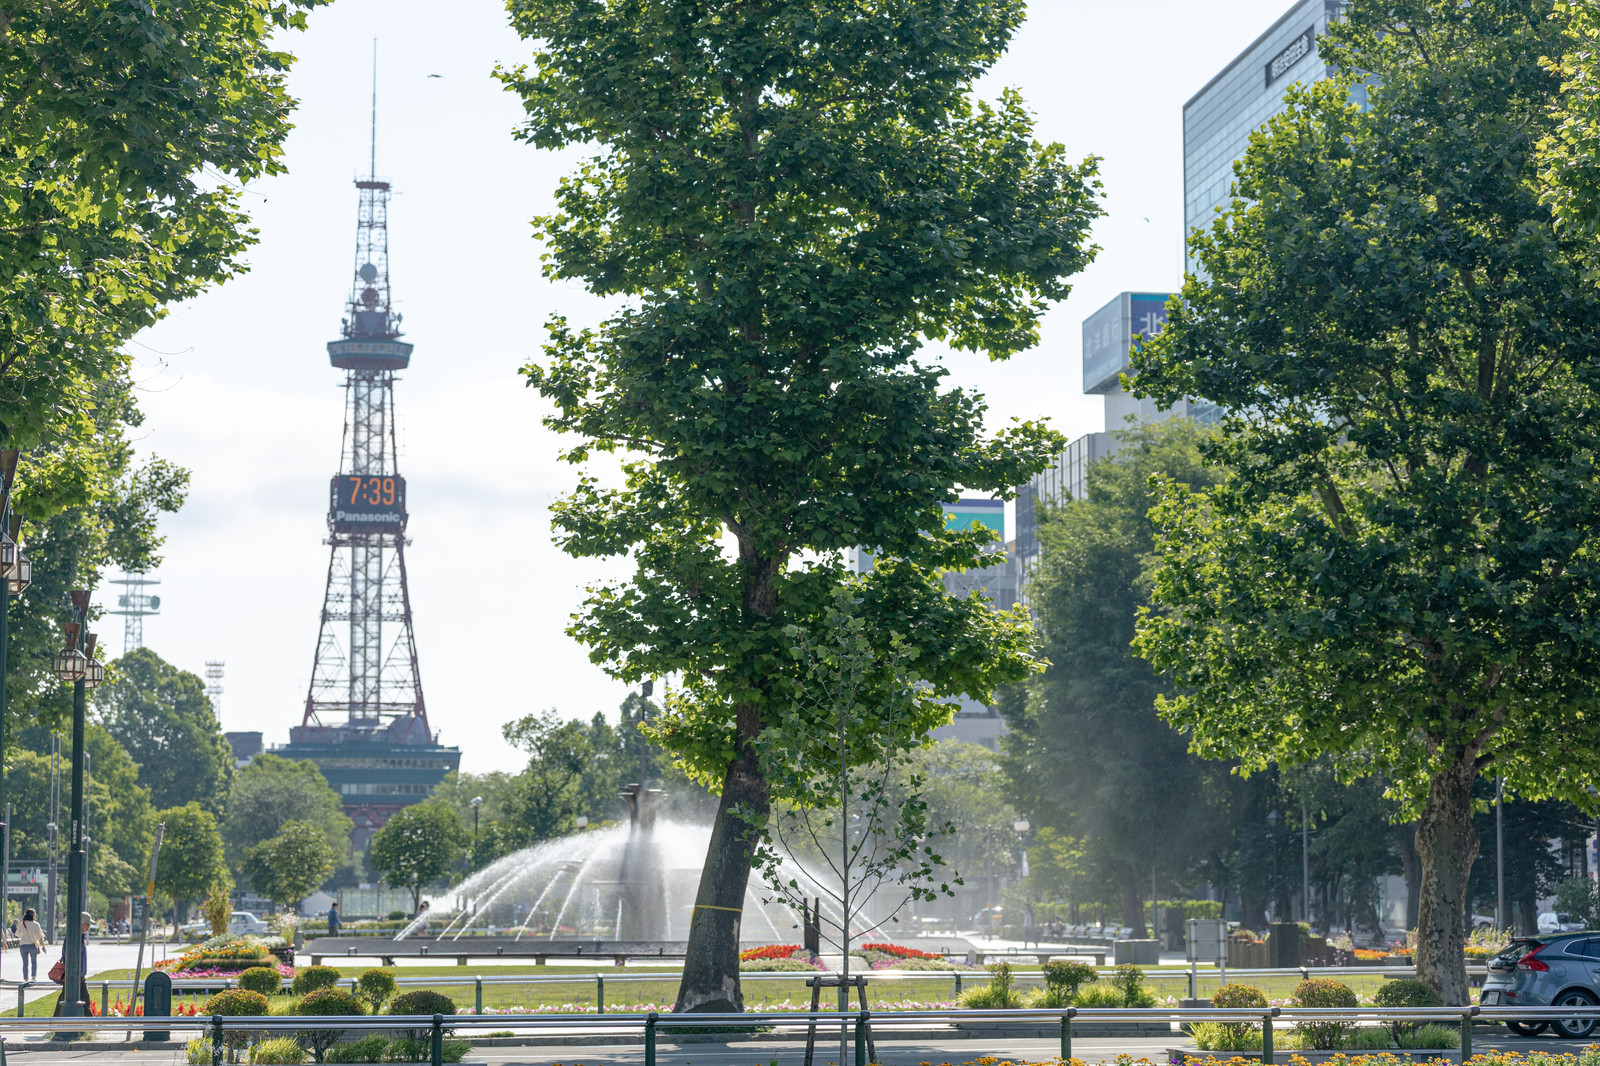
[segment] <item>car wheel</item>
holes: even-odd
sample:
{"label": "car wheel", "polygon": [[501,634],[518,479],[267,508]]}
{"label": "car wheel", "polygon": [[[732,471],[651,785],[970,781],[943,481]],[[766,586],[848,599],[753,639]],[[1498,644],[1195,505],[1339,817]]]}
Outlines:
{"label": "car wheel", "polygon": [[1526,1023],[1518,1022],[1507,1022],[1507,1027],[1511,1032],[1524,1037],[1535,1037],[1544,1031],[1547,1023],[1543,1022]]}
{"label": "car wheel", "polygon": [[[1593,1017],[1556,1020],[1550,1023],[1559,1035],[1569,1038],[1582,1038],[1589,1035],[1600,1021]],[[1557,998],[1551,1005],[1562,1007],[1591,1007],[1596,1005],[1596,1000],[1592,995],[1580,990],[1570,990]]]}

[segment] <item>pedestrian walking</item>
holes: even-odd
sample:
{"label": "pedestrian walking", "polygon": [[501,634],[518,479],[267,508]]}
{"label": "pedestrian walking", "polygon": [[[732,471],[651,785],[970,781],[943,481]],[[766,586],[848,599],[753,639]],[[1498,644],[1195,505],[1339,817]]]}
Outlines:
{"label": "pedestrian walking", "polygon": [[15,929],[19,943],[19,950],[22,963],[22,982],[27,983],[37,979],[38,958],[45,945],[45,936],[43,928],[36,920],[36,912],[34,908],[26,908]]}
{"label": "pedestrian walking", "polygon": [[341,920],[338,908],[338,902],[335,901],[330,904],[327,916],[327,925],[329,936],[334,938],[340,934]]}

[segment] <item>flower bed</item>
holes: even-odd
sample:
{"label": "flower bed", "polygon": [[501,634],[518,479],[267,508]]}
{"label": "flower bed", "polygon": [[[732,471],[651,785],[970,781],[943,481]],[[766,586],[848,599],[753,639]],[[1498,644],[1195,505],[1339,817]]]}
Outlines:
{"label": "flower bed", "polygon": [[[266,941],[253,936],[224,934],[204,941],[178,957],[155,963],[155,968],[163,970],[175,977],[204,977],[231,976],[250,967],[273,965],[276,959]],[[292,969],[286,969],[279,964],[281,974],[292,975]]]}
{"label": "flower bed", "polygon": [[759,948],[749,949],[740,953],[740,970],[744,972],[808,972],[826,969],[823,965],[800,945],[769,945]]}

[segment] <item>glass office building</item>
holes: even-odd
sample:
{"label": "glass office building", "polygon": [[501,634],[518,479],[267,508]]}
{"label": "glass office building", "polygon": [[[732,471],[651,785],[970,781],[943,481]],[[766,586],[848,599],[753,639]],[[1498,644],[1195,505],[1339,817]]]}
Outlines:
{"label": "glass office building", "polygon": [[1185,239],[1196,227],[1208,227],[1229,201],[1235,161],[1243,156],[1251,134],[1284,108],[1285,93],[1292,84],[1315,82],[1327,74],[1316,40],[1338,16],[1344,4],[1338,0],[1300,0],[1183,106]]}

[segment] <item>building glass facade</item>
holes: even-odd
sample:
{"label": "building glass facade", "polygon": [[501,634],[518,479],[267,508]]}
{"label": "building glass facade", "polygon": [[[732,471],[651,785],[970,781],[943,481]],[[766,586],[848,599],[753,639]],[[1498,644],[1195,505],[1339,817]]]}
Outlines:
{"label": "building glass facade", "polygon": [[1208,227],[1230,199],[1234,162],[1244,155],[1251,134],[1284,108],[1286,90],[1295,83],[1313,83],[1327,74],[1316,40],[1340,14],[1342,0],[1300,0],[1187,102],[1183,109],[1185,239],[1196,228]]}

